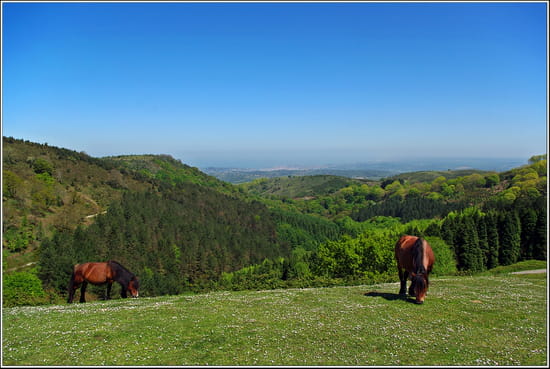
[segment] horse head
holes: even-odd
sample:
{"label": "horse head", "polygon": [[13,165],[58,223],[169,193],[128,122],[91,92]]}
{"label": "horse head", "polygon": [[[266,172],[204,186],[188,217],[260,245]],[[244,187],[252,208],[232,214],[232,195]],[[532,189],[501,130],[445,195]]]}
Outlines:
{"label": "horse head", "polygon": [[414,293],[415,299],[416,297],[415,303],[419,304],[423,303],[428,289],[429,281],[426,273],[412,273],[412,282]]}
{"label": "horse head", "polygon": [[128,284],[128,290],[133,298],[137,298],[139,295],[139,279],[135,276],[133,276]]}

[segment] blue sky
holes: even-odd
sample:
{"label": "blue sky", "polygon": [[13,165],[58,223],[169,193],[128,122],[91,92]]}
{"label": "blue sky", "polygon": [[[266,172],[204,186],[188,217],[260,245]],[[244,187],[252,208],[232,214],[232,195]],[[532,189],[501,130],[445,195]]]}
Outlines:
{"label": "blue sky", "polygon": [[3,3],[3,54],[2,134],[85,152],[93,156],[153,153],[169,154],[188,164],[201,167],[212,166],[261,167],[291,165],[315,165],[435,157],[527,158],[546,152],[547,134],[547,3],[373,3]]}

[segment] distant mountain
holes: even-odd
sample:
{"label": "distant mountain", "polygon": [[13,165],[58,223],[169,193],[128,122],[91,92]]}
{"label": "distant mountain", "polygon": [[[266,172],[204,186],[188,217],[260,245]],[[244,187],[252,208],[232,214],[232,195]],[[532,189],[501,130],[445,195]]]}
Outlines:
{"label": "distant mountain", "polygon": [[381,161],[312,168],[289,168],[255,169],[212,167],[200,168],[203,172],[224,181],[236,184],[248,182],[261,178],[272,178],[290,176],[302,176],[329,175],[352,178],[376,180],[393,176],[402,173],[425,171],[442,171],[473,170],[502,172],[525,164],[525,159],[508,158],[502,159],[494,159],[458,158],[456,159],[423,159],[392,161]]}
{"label": "distant mountain", "polygon": [[263,169],[259,170],[253,169],[221,168],[208,167],[201,169],[206,173],[219,179],[230,183],[237,184],[249,182],[262,178],[272,178],[294,176],[292,177],[307,176],[328,175],[359,179],[378,179],[384,177],[390,176],[399,172],[380,169],[348,169],[326,168],[304,169]]}

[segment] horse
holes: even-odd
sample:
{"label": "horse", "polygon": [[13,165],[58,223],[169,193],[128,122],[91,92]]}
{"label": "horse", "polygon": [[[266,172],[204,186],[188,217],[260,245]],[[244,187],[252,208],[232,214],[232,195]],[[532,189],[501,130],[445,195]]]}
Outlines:
{"label": "horse", "polygon": [[68,303],[72,303],[76,289],[81,286],[80,302],[85,303],[85,291],[88,283],[99,285],[107,284],[107,290],[106,299],[110,299],[110,293],[113,282],[118,282],[121,286],[121,297],[127,298],[127,291],[129,291],[132,297],[136,298],[139,294],[139,279],[119,263],[113,260],[105,262],[91,262],[80,264],[76,264],[73,269],[68,288]]}
{"label": "horse", "polygon": [[406,287],[407,279],[411,278],[411,284],[408,291],[409,295],[416,298],[415,303],[423,304],[429,284],[428,276],[432,269],[435,259],[432,248],[426,240],[416,236],[404,235],[398,241],[395,246],[395,254],[400,282],[400,295],[406,295]]}

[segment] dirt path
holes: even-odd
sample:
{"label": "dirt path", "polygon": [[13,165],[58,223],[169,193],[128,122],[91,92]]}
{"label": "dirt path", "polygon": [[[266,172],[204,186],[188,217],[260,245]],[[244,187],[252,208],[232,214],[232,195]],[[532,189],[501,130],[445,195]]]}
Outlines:
{"label": "dirt path", "polygon": [[545,273],[548,271],[545,269],[539,269],[535,270],[531,270],[523,271],[513,272],[510,274],[534,274],[541,273]]}
{"label": "dirt path", "polygon": [[10,272],[27,267],[39,263],[35,261],[36,262],[30,262],[20,266],[11,268],[6,270],[6,272]]}

